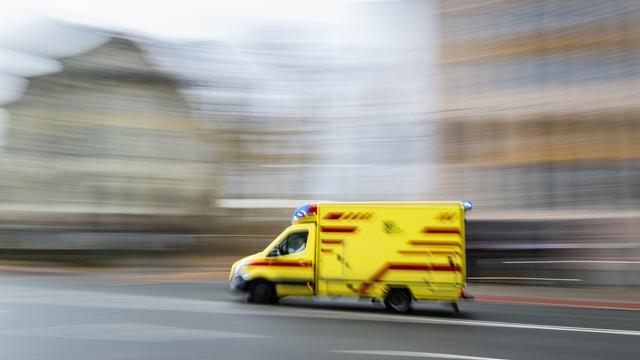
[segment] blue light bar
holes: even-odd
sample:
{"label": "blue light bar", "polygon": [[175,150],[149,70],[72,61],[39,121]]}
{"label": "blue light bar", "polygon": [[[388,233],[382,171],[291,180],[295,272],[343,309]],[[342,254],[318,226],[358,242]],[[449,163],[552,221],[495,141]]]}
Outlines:
{"label": "blue light bar", "polygon": [[315,204],[310,204],[302,206],[295,211],[292,217],[292,222],[295,222],[300,220],[306,217],[314,216],[317,215],[317,205]]}
{"label": "blue light bar", "polygon": [[462,205],[465,211],[469,211],[472,210],[473,206],[472,201],[468,200],[464,200],[463,202],[462,200]]}
{"label": "blue light bar", "polygon": [[308,206],[302,206],[295,211],[292,217],[292,221],[297,221],[302,218],[306,216],[306,207]]}

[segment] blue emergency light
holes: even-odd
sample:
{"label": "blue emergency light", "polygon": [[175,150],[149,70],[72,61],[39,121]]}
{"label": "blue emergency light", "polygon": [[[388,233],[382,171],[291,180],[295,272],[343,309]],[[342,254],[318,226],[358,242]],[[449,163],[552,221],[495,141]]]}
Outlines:
{"label": "blue emergency light", "polygon": [[308,204],[297,208],[292,217],[292,222],[296,222],[306,217],[313,216],[317,215],[317,204]]}

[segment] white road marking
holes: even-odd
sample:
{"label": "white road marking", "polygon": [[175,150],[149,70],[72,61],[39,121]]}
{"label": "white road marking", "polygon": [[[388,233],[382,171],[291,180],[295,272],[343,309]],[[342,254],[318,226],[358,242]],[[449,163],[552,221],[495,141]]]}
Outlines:
{"label": "white road marking", "polygon": [[247,316],[258,316],[365,321],[464,326],[504,328],[532,330],[542,330],[632,336],[640,336],[640,330],[627,330],[562,326],[535,324],[501,322],[474,320],[450,319],[431,317],[399,315],[318,309],[303,309],[288,307],[266,307],[258,305],[240,304],[227,301],[211,301],[157,297],[151,296],[115,294],[96,292],[68,290],[45,291],[35,288],[31,288],[5,287],[5,294],[0,299],[0,303],[12,303],[103,308],[154,311],[172,311]]}
{"label": "white road marking", "polygon": [[263,337],[265,336],[249,334],[200,329],[173,327],[134,323],[108,323],[104,324],[84,324],[16,329],[0,331],[0,335],[27,336],[61,338],[88,340],[98,340],[144,342],[158,342],[188,340]]}
{"label": "white road marking", "polygon": [[434,358],[448,359],[471,360],[506,360],[504,359],[492,358],[450,354],[439,353],[421,352],[405,351],[363,350],[335,350],[330,352],[339,353],[367,355],[394,356],[405,357]]}
{"label": "white road marking", "polygon": [[609,264],[640,264],[640,261],[615,260],[535,260],[527,261],[529,260],[518,261],[502,261],[502,263],[507,264],[544,264],[567,263],[586,263]]}
{"label": "white road marking", "polygon": [[567,278],[547,278],[527,277],[468,277],[469,280],[520,280],[543,281],[556,281],[577,282],[581,282],[581,279]]}

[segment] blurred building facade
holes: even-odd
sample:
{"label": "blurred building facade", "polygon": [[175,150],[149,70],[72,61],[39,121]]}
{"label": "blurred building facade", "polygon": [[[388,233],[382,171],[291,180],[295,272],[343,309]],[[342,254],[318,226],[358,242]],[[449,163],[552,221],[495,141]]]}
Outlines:
{"label": "blurred building facade", "polygon": [[59,73],[31,78],[27,90],[20,100],[6,107],[9,115],[5,144],[0,151],[2,181],[0,195],[0,211],[3,228],[54,229],[71,229],[75,231],[193,231],[207,226],[213,187],[210,139],[178,90],[176,81],[152,67],[144,51],[132,41],[119,37],[112,37],[109,41],[88,52],[61,60],[63,70]]}
{"label": "blurred building facade", "polygon": [[[7,258],[76,259],[81,253],[91,258],[99,252],[112,260],[115,255],[152,256],[179,251],[247,254],[262,249],[289,221],[292,209],[309,200],[351,201],[473,199],[475,205],[466,227],[470,277],[497,279],[574,279],[578,285],[639,285],[637,260],[640,247],[635,229],[640,205],[640,94],[640,3],[635,0],[604,2],[595,0],[409,1],[344,2],[343,19],[329,24],[279,24],[250,26],[223,39],[198,42],[171,42],[57,24],[58,31],[37,42],[36,50],[47,48],[44,75],[30,77],[24,95],[1,111],[0,126],[0,247]],[[48,39],[83,43],[64,50]]]}
{"label": "blurred building facade", "polygon": [[444,0],[441,7],[443,116],[442,190],[453,198],[468,197],[475,199],[479,208],[498,216],[515,211],[578,209],[599,211],[606,216],[617,216],[611,209],[637,210],[640,206],[640,106],[637,100],[640,95],[640,3],[633,1],[602,2],[597,0],[537,1],[474,1]]}
{"label": "blurred building facade", "polygon": [[330,200],[402,200],[427,199],[434,188],[436,176],[433,167],[437,158],[437,109],[439,85],[436,79],[438,56],[433,50],[437,44],[437,8],[433,2],[406,1],[401,3],[348,3],[349,22],[332,28],[303,25],[259,26],[247,29],[236,37],[222,41],[153,47],[159,58],[172,59],[166,67],[178,72],[186,85],[184,90],[197,113],[215,131],[216,165],[220,179],[216,194],[223,200],[258,200],[251,207],[270,206],[309,199]]}
{"label": "blurred building facade", "polygon": [[[10,120],[3,137],[4,180],[3,205],[6,210],[55,208],[70,213],[146,214],[150,212],[212,216],[221,200],[368,200],[473,199],[487,218],[519,210],[586,209],[590,210],[637,209],[640,203],[638,124],[640,9],[635,1],[618,1],[605,6],[594,0],[478,1],[443,0],[439,2],[361,3],[349,5],[346,24],[261,26],[250,28],[224,41],[168,44],[153,40],[135,42],[116,38],[90,52],[62,60],[64,72],[33,78],[23,99],[9,106]],[[86,167],[80,159],[91,165],[97,173],[75,171]],[[148,175],[149,183],[128,170]]]}
{"label": "blurred building facade", "polygon": [[[7,107],[9,118],[0,135],[0,229],[42,230],[41,238],[64,247],[69,236],[51,237],[51,231],[83,232],[74,246],[85,248],[89,233],[121,232],[101,242],[115,249],[134,242],[141,250],[149,247],[140,234],[154,232],[152,242],[191,244],[244,253],[262,248],[267,240],[289,222],[292,208],[312,200],[354,201],[472,199],[476,207],[469,217],[470,264],[478,274],[489,268],[493,277],[505,269],[495,248],[519,259],[535,256],[630,258],[639,250],[634,229],[640,206],[640,103],[640,4],[630,0],[602,3],[596,0],[520,1],[411,0],[398,2],[345,2],[345,21],[328,25],[290,24],[249,27],[223,40],[173,43],[156,39],[115,37],[95,49],[61,60],[62,72],[31,78],[25,96]],[[2,234],[3,246],[8,239],[33,240],[33,234]],[[637,274],[637,270],[614,270],[614,274]],[[532,276],[558,277],[555,271]]]}

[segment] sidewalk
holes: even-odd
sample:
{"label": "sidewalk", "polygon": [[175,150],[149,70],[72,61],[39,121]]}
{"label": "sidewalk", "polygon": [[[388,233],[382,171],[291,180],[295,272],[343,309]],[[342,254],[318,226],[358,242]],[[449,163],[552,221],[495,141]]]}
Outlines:
{"label": "sidewalk", "polygon": [[635,310],[640,310],[640,289],[600,288],[566,288],[538,286],[498,285],[470,284],[466,291],[475,297],[475,301],[482,302],[542,305],[566,307],[589,308]]}
{"label": "sidewalk", "polygon": [[[630,310],[640,310],[640,289],[602,288],[565,288],[546,286],[535,286],[484,284],[470,284],[465,291],[474,297],[476,302],[519,304],[539,305],[565,307]],[[217,261],[215,266],[203,267],[119,267],[107,268],[65,267],[39,263],[0,263],[0,276],[9,275],[58,276],[76,276],[85,280],[98,282],[137,283],[171,283],[175,282],[206,283],[219,283],[228,281],[230,261]]]}

